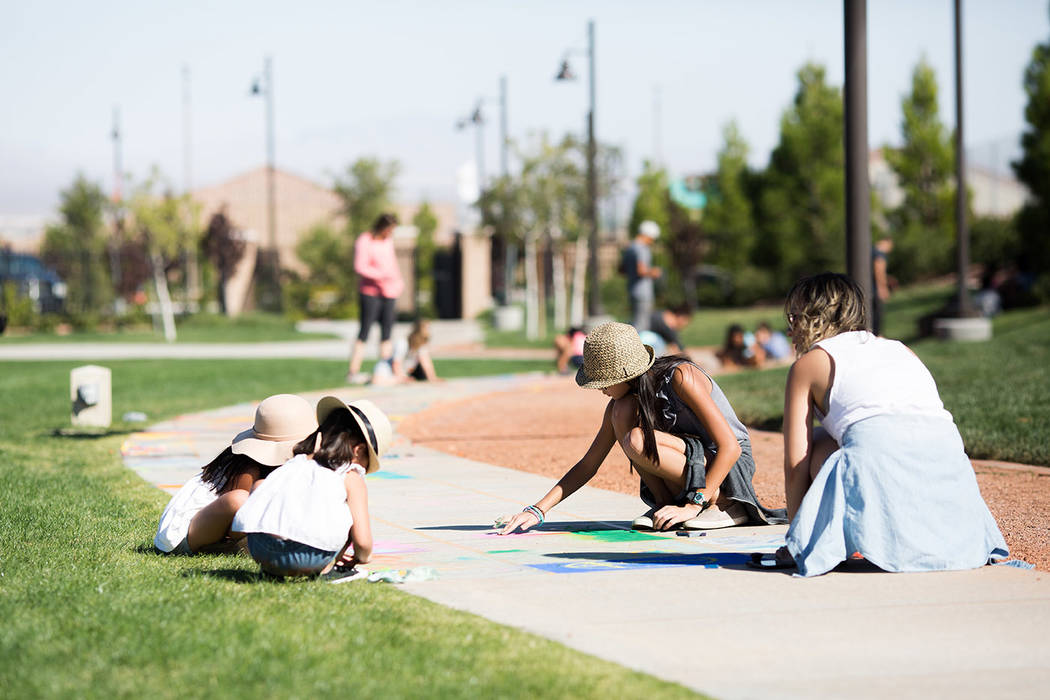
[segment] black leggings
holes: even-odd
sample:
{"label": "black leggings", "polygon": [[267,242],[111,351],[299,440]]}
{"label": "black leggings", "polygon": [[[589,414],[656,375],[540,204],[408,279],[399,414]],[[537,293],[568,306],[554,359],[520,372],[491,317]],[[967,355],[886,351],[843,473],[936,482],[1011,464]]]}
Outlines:
{"label": "black leggings", "polygon": [[378,319],[381,325],[381,341],[386,341],[390,339],[395,317],[395,309],[396,299],[362,294],[360,296],[360,328],[358,336],[359,341],[366,342],[372,326]]}

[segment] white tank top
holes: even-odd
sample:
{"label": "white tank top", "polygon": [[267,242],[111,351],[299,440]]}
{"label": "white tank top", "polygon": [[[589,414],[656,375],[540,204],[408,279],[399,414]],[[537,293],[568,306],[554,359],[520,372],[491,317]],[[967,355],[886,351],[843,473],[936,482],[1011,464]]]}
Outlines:
{"label": "white tank top", "polygon": [[820,418],[823,426],[834,439],[841,444],[843,434],[850,425],[864,419],[879,415],[919,415],[942,418],[951,421],[953,416],[943,407],[934,379],[923,363],[904,345],[898,341],[877,337],[867,331],[852,331],[822,340],[815,344],[830,355],[834,363],[833,381],[828,398],[828,414]]}
{"label": "white tank top", "polygon": [[267,476],[238,511],[230,528],[234,531],[248,533],[266,533],[327,551],[339,551],[347,541],[353,521],[348,505],[344,479],[348,470],[352,469],[364,476],[364,469],[357,464],[347,465],[335,471],[323,467],[305,455],[297,455]]}

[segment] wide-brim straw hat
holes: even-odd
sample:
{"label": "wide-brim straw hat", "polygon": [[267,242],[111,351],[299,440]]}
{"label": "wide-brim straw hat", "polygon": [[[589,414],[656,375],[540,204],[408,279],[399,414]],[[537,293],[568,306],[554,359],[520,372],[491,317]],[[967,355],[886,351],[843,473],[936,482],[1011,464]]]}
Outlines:
{"label": "wide-brim straw hat", "polygon": [[632,325],[615,322],[608,322],[595,327],[586,337],[583,352],[583,365],[578,371],[576,377],[577,384],[584,388],[600,389],[631,380],[643,374],[651,368],[655,360],[654,349],[642,342],[636,329]]}
{"label": "wide-brim straw hat", "polygon": [[264,399],[256,409],[253,427],[238,434],[232,441],[231,449],[234,454],[246,455],[262,465],[279,466],[291,458],[294,446],[315,431],[318,425],[311,404],[300,396],[289,394],[278,394]]}
{"label": "wide-brim straw hat", "polygon": [[392,427],[386,414],[368,399],[362,399],[346,402],[334,396],[325,396],[318,403],[316,411],[317,422],[322,425],[332,411],[341,408],[347,409],[364,434],[369,456],[369,464],[365,473],[372,473],[380,469],[380,456],[384,454],[392,441]]}

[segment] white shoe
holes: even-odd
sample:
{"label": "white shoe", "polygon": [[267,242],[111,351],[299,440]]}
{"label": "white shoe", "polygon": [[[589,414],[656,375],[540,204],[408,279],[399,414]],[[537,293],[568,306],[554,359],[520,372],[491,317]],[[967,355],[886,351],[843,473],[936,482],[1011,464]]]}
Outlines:
{"label": "white shoe", "polygon": [[637,517],[631,522],[631,530],[645,530],[649,531],[654,530],[654,526],[653,517],[654,511],[652,509]]}
{"label": "white shoe", "polygon": [[735,501],[723,508],[717,505],[712,505],[695,518],[683,522],[682,526],[687,529],[720,529],[749,523],[749,517],[743,504]]}

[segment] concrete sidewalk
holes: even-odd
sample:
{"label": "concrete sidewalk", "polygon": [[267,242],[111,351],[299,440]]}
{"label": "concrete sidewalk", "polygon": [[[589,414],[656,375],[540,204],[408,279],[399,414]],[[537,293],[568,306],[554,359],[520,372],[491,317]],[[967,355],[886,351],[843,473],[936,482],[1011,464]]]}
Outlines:
{"label": "concrete sidewalk", "polygon": [[[861,564],[807,581],[781,572],[758,572],[743,565],[751,551],[772,551],[782,540],[784,527],[742,527],[691,537],[631,532],[627,522],[644,508],[636,498],[586,487],[550,514],[550,522],[524,535],[501,537],[491,531],[492,520],[539,498],[551,485],[551,479],[445,455],[397,438],[381,472],[369,477],[370,504],[378,548],[371,568],[434,567],[440,578],[404,586],[412,593],[542,635],[581,650],[721,698],[958,697],[1045,697],[1050,675],[1050,579],[1046,574],[999,566],[972,571],[929,574],[884,574]],[[123,449],[126,464],[161,487],[176,488],[226,445],[231,436],[250,422],[254,406],[247,404],[178,418],[129,437]],[[433,403],[502,390],[542,390],[534,377],[504,377],[447,382],[443,385],[336,390],[344,398],[368,396],[388,412],[394,422]]]}

